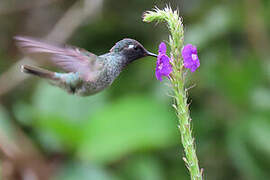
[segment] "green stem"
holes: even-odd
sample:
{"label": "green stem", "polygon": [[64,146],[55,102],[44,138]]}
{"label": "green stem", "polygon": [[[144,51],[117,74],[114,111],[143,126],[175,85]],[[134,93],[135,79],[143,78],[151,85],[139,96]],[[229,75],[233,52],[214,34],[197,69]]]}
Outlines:
{"label": "green stem", "polygon": [[172,71],[170,80],[174,93],[174,97],[175,103],[173,106],[176,110],[177,115],[179,123],[179,129],[181,136],[181,141],[184,148],[185,156],[187,156],[183,158],[189,171],[192,180],[202,180],[202,173],[199,168],[198,159],[196,154],[194,138],[192,137],[191,124],[191,120],[189,112],[189,106],[187,102],[187,92],[185,88],[185,77],[183,65],[183,60],[181,56],[181,50],[183,46],[184,33],[183,29],[182,20],[179,16],[178,11],[172,11],[171,7],[167,7],[163,10],[156,9],[153,11],[149,11],[145,13],[143,19],[146,22],[159,21],[165,21],[167,24],[171,34],[169,37],[169,43],[171,51],[171,56],[173,71]]}
{"label": "green stem", "polygon": [[179,124],[179,128],[178,126],[181,136],[181,141],[185,152],[186,158],[183,158],[190,172],[191,179],[194,180],[198,180],[202,179],[202,174],[201,174],[199,166],[194,143],[194,138],[192,137],[191,124],[191,118],[190,118],[188,106],[187,101],[187,94],[184,87],[183,83],[174,79],[172,79],[173,88],[174,90],[175,106],[178,118]]}

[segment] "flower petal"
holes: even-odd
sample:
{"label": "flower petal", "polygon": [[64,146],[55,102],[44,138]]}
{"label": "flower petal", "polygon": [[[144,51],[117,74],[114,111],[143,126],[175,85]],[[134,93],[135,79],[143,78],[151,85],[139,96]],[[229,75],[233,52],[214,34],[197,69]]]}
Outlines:
{"label": "flower petal", "polygon": [[158,69],[156,67],[155,75],[157,79],[157,80],[162,81],[162,75]]}
{"label": "flower petal", "polygon": [[156,74],[156,78],[161,81],[162,81],[162,76],[164,76],[169,77],[169,76],[172,71],[172,67],[170,63],[170,58],[165,54],[160,54],[157,59],[156,73],[154,74]]}
{"label": "flower petal", "polygon": [[197,54],[197,50],[196,47],[190,44],[187,44],[182,50],[182,55],[185,69],[186,68],[188,68],[192,71],[190,72],[194,72],[200,65],[199,59]]}
{"label": "flower petal", "polygon": [[161,42],[159,46],[159,53],[162,54],[166,54],[166,44],[163,42]]}
{"label": "flower petal", "polygon": [[155,73],[156,77],[159,81],[162,81],[162,77],[164,76],[169,77],[169,76],[172,71],[172,66],[170,62],[171,60],[166,54],[166,44],[163,42],[161,42],[159,46],[159,53],[157,58],[156,69]]}

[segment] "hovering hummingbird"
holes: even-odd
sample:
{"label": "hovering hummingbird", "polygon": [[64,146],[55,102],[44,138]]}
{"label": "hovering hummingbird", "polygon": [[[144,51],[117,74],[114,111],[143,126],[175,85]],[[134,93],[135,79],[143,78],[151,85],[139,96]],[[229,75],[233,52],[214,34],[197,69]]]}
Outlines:
{"label": "hovering hummingbird", "polygon": [[16,36],[17,45],[28,54],[46,54],[49,61],[65,72],[65,73],[52,72],[42,68],[26,65],[21,65],[21,71],[25,73],[37,76],[50,80],[51,83],[65,90],[70,93],[82,96],[88,96],[99,92],[110,86],[125,67],[132,62],[143,57],[150,56],[157,57],[157,55],[148,51],[136,40],[126,38],[116,43],[108,53],[98,56],[83,49],[70,46],[63,46],[51,45],[44,42],[27,37]]}

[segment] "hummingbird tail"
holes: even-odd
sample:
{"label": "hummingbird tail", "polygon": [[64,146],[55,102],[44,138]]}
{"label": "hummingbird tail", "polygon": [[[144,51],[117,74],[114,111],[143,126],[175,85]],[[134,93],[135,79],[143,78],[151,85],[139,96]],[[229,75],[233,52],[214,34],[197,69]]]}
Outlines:
{"label": "hummingbird tail", "polygon": [[41,77],[42,78],[51,79],[49,80],[54,80],[58,79],[54,76],[54,72],[53,72],[43,69],[40,68],[27,65],[23,65],[21,66],[21,70],[24,74],[25,73]]}

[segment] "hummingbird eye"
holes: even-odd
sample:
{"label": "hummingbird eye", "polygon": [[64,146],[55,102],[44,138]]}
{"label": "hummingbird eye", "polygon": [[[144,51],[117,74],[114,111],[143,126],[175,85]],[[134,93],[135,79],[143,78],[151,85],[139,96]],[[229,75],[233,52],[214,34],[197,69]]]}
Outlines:
{"label": "hummingbird eye", "polygon": [[143,50],[143,49],[140,45],[136,45],[135,47],[134,45],[134,50],[138,52],[142,52]]}

